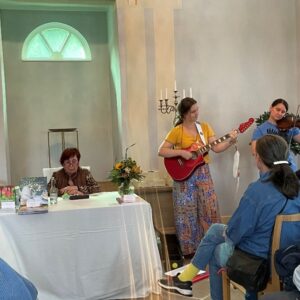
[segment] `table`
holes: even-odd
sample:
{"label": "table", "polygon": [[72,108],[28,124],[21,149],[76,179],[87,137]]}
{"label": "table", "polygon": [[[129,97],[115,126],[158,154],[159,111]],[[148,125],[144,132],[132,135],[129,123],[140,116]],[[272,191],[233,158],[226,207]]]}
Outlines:
{"label": "table", "polygon": [[0,256],[19,272],[33,282],[39,290],[39,300],[114,299],[120,299],[144,297],[152,292],[158,293],[157,280],[162,276],[162,269],[153,226],[151,208],[149,204],[139,197],[135,203],[118,204],[116,200],[118,192],[103,192],[84,200],[59,200],[58,204],[49,207],[49,213],[34,215],[0,214]]}

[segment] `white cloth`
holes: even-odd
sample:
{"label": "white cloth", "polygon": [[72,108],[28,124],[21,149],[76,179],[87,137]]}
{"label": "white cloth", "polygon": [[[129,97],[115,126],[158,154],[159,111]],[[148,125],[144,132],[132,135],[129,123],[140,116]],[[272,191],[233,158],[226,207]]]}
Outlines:
{"label": "white cloth", "polygon": [[293,281],[298,290],[300,291],[300,265],[294,270],[293,277]]}
{"label": "white cloth", "polygon": [[0,257],[4,259],[18,271],[34,283],[39,291],[39,300],[59,300],[120,299],[144,297],[152,292],[158,292],[157,280],[162,277],[162,268],[152,221],[152,214],[150,204],[139,198],[137,202],[119,205],[116,200],[117,192],[102,193],[83,200],[59,200],[58,204],[49,207],[49,213],[43,214],[22,216],[15,214],[0,214]]}

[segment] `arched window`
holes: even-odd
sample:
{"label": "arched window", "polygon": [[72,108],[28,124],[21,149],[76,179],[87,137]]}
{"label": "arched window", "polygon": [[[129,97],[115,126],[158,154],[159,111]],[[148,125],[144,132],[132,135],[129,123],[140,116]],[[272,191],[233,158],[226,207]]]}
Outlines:
{"label": "arched window", "polygon": [[89,46],[85,38],[75,29],[68,25],[62,23],[52,22],[38,27],[29,34],[25,40],[22,51],[22,60],[29,61],[91,61],[91,54]]}

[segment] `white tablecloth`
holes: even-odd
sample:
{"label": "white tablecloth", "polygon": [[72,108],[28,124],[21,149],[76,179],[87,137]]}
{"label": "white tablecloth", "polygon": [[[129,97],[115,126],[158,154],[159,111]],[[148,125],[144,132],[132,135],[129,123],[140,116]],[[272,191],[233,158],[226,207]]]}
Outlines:
{"label": "white tablecloth", "polygon": [[49,208],[49,213],[33,215],[0,214],[0,256],[19,272],[30,280],[37,286],[39,293],[39,300],[114,299],[119,299],[143,297],[151,292],[158,292],[157,279],[161,277],[162,269],[152,222],[151,206],[141,199],[134,203],[119,205],[116,200],[118,193],[111,193],[102,193],[85,200],[60,200],[58,204]]}

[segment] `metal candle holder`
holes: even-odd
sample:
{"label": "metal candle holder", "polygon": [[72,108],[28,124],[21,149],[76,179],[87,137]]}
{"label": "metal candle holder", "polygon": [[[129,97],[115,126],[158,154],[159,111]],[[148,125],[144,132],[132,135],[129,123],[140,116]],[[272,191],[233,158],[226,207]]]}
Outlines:
{"label": "metal candle holder", "polygon": [[172,105],[171,106],[168,102],[169,99],[168,98],[164,99],[160,99],[159,101],[159,105],[158,110],[163,114],[170,114],[171,112],[175,112],[176,115],[178,102],[179,95],[177,95],[178,91],[176,90],[174,90],[174,97],[173,95],[174,100],[174,104]]}

